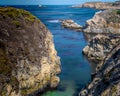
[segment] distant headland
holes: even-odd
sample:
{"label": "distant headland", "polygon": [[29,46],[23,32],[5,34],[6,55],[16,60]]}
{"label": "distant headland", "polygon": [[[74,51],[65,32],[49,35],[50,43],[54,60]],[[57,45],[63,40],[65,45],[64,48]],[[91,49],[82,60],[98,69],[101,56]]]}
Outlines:
{"label": "distant headland", "polygon": [[85,7],[99,9],[120,9],[120,1],[115,1],[117,2],[87,2],[83,4],[79,5],[74,5],[71,7],[80,8]]}

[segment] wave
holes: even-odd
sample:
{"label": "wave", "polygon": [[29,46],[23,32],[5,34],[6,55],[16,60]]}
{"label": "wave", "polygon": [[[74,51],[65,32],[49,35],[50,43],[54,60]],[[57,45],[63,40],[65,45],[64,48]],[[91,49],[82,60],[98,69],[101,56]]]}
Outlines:
{"label": "wave", "polygon": [[59,23],[61,21],[59,20],[50,20],[47,22],[54,23]]}

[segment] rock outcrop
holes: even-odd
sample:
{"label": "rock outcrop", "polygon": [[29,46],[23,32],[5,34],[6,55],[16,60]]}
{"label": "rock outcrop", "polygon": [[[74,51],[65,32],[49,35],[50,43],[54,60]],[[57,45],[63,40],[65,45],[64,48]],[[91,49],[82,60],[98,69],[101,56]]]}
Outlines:
{"label": "rock outcrop", "polygon": [[116,34],[120,33],[120,10],[107,10],[103,11],[100,11],[95,14],[93,18],[87,21],[85,29],[83,31],[87,33],[110,33],[114,34],[118,33]]}
{"label": "rock outcrop", "polygon": [[72,6],[72,7],[76,7],[78,8],[81,7],[79,8],[84,7],[92,8],[101,9],[120,9],[120,2],[87,2],[81,5]]}
{"label": "rock outcrop", "polygon": [[119,40],[120,36],[114,35],[104,36],[106,35],[98,35],[94,37],[93,37],[86,47],[83,49],[83,53],[86,55],[89,60],[95,62],[95,63],[99,63],[104,60],[104,59],[106,56],[114,46],[118,43],[119,43]]}
{"label": "rock outcrop", "polygon": [[56,75],[60,73],[60,60],[54,47],[53,41],[52,39],[52,35],[44,25],[35,17],[28,12],[20,9],[10,8],[0,8],[0,96],[19,96],[34,95],[38,92],[39,92],[45,89],[44,88],[48,87],[52,88],[57,86],[60,80],[58,76]]}
{"label": "rock outcrop", "polygon": [[66,28],[72,29],[78,31],[82,31],[82,26],[81,26],[72,20],[68,19],[69,20],[62,20],[61,23],[62,21],[62,25],[65,29]]}
{"label": "rock outcrop", "polygon": [[100,69],[96,71],[94,75],[94,77],[90,84],[88,84],[88,85],[85,89],[80,92],[79,96],[119,96],[120,94],[120,43],[118,44],[112,49],[111,50],[107,55],[101,64],[102,66],[98,68]]}
{"label": "rock outcrop", "polygon": [[[120,10],[116,10],[116,9],[114,10],[108,10],[97,12],[93,18],[87,21],[87,24],[85,30],[84,28],[84,32],[89,33],[102,33],[92,38],[87,46],[83,49],[83,53],[87,56],[89,60],[93,61],[97,65],[96,70],[97,71],[91,74],[92,78],[92,81],[80,92],[79,96],[119,96],[120,94],[120,70],[119,72],[120,68],[120,35],[119,37],[120,31]],[[104,33],[107,34],[107,35],[102,34]],[[103,7],[104,9],[104,6]]]}

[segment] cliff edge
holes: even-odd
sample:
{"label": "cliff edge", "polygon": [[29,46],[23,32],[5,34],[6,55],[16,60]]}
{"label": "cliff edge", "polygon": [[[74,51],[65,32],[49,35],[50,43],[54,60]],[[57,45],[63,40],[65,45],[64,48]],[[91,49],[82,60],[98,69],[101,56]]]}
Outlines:
{"label": "cliff edge", "polygon": [[106,10],[97,12],[92,19],[89,19],[86,23],[86,25],[83,31],[87,33],[107,33],[118,34],[119,33],[120,35],[120,10],[114,9],[116,10]]}
{"label": "cliff edge", "polygon": [[57,86],[60,80],[57,74],[59,74],[61,70],[60,69],[60,59],[57,55],[57,53],[54,47],[53,41],[52,39],[52,35],[46,27],[42,24],[40,20],[39,20],[28,12],[21,9],[9,8],[0,8],[0,95],[3,96],[21,96],[34,95],[39,92],[43,90],[47,87],[53,88]]}
{"label": "cliff edge", "polygon": [[91,74],[92,79],[90,83],[86,85],[86,87],[80,92],[79,96],[119,96],[120,94],[120,61],[120,37],[117,33],[117,35],[112,34],[108,35],[101,35],[99,34],[91,39],[87,46],[83,49],[83,53],[88,57],[88,59],[95,63],[97,65],[96,70],[95,72]]}

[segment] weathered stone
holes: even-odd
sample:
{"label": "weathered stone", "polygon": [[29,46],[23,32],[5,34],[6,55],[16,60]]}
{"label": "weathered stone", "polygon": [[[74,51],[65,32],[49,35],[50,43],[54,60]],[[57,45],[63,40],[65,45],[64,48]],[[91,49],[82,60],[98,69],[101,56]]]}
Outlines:
{"label": "weathered stone", "polygon": [[57,87],[58,83],[59,85],[60,79],[58,77],[55,76],[51,78],[51,86],[50,84],[51,88],[53,88]]}
{"label": "weathered stone", "polygon": [[84,90],[82,90],[79,95],[80,96],[87,96],[88,92],[86,89]]}
{"label": "weathered stone", "polygon": [[[45,89],[46,86],[56,87],[60,81],[58,76],[57,78],[57,74],[59,74],[61,70],[60,67],[60,59],[57,55],[57,53],[54,47],[53,41],[52,39],[52,35],[49,31],[36,17],[32,15],[28,12],[20,9],[10,8],[0,8],[0,87],[0,95],[5,96],[25,96],[29,94],[35,95],[38,92]],[[54,78],[53,79],[52,83],[50,78]]]}
{"label": "weathered stone", "polygon": [[[80,92],[79,96],[119,96],[120,94],[120,78],[119,80],[120,76],[120,44],[119,42],[115,44],[113,48],[112,46],[111,48],[108,52],[108,54],[105,54],[104,60],[101,61],[101,64],[97,63],[99,67],[99,69],[94,73],[96,73],[93,79],[84,90],[87,90],[88,94],[87,95],[85,94],[81,95],[81,94],[83,91]],[[105,42],[104,39],[103,42]],[[101,36],[104,37],[106,36]],[[102,37],[101,39],[103,39]],[[107,42],[106,44],[108,44]],[[102,48],[101,50],[103,50]],[[102,66],[99,66],[100,65]]]}
{"label": "weathered stone", "polygon": [[86,24],[85,29],[82,30],[86,33],[109,33],[110,35],[110,33],[114,34],[118,34],[119,33],[120,35],[120,14],[117,13],[118,10],[104,10],[106,11],[102,11],[96,12],[96,13],[92,19],[87,20]]}
{"label": "weathered stone", "polygon": [[119,41],[119,36],[113,37],[115,36],[108,36],[102,35],[98,35],[94,37],[93,37],[86,47],[83,49],[83,53],[87,56],[89,60],[96,62],[94,63],[99,63],[103,60],[104,60],[105,57],[110,51]]}
{"label": "weathered stone", "polygon": [[82,31],[82,26],[81,26],[73,21],[74,20],[62,20],[62,26],[66,28],[73,29],[77,31]]}

